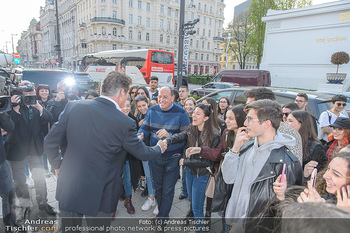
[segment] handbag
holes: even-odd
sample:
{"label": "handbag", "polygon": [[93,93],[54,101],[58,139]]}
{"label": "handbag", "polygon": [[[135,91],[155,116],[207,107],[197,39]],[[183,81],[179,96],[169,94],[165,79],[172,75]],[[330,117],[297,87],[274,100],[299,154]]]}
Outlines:
{"label": "handbag", "polygon": [[229,185],[224,182],[226,181],[224,181],[221,169],[221,164],[222,166],[223,159],[222,159],[219,166],[218,171],[215,177],[215,182],[214,187],[215,185],[212,203],[212,212],[216,212],[223,211],[225,208],[229,191]]}

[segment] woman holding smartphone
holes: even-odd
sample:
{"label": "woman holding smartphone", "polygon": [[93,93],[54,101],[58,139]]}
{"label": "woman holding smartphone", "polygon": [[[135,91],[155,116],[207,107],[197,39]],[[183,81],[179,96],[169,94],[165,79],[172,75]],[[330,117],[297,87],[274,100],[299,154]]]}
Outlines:
{"label": "woman holding smartphone", "polygon": [[302,140],[303,157],[303,161],[302,166],[304,170],[304,177],[308,179],[315,167],[319,171],[323,169],[328,163],[328,159],[323,147],[323,146],[317,137],[317,135],[313,126],[313,122],[311,116],[308,112],[300,110],[296,110],[298,111],[293,111],[288,115],[286,123],[290,125],[293,128],[298,131],[301,136]]}
{"label": "woman holding smartphone", "polygon": [[[179,143],[185,141],[187,142],[187,147],[202,146],[206,146],[212,148],[216,147],[220,140],[219,132],[214,128],[214,120],[211,105],[201,103],[197,105],[192,115],[193,121],[187,130],[164,139],[168,145]],[[210,173],[210,168],[212,164],[210,160],[202,158],[195,154],[193,154],[184,158],[180,159],[179,164],[181,166],[186,165],[186,182],[187,190],[191,204],[191,209],[189,213],[186,217],[195,217],[195,219],[204,219],[204,214],[203,209],[205,197],[205,192]]]}
{"label": "woman holding smartphone", "polygon": [[[298,202],[323,202],[327,201],[335,204],[346,211],[350,212],[350,152],[339,152],[331,161],[328,166],[323,172],[319,173],[317,177],[315,187],[310,180],[306,189],[302,192],[301,192],[299,197],[297,198]],[[286,179],[281,183],[276,181],[274,185],[274,191],[281,201],[284,199],[284,194],[287,186]],[[276,189],[275,187],[282,187]]]}

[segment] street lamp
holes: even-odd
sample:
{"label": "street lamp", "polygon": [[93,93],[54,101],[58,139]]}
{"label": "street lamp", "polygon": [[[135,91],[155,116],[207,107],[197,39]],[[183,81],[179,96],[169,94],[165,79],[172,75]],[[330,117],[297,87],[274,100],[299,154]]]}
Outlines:
{"label": "street lamp", "polygon": [[14,48],[13,37],[18,35],[16,34],[11,34],[12,42],[12,54],[14,54]]}

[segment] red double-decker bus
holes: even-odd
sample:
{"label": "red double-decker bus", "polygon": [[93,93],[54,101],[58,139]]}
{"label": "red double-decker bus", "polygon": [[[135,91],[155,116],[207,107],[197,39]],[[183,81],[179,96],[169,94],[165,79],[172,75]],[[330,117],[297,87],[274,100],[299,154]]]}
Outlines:
{"label": "red double-decker bus", "polygon": [[104,51],[84,56],[81,62],[80,67],[81,71],[89,73],[95,81],[100,81],[111,71],[116,70],[116,67],[121,66],[125,68],[125,74],[129,76],[134,80],[140,81],[141,77],[148,84],[151,76],[155,76],[158,77],[159,85],[174,85],[174,71],[175,69],[174,56],[172,52],[159,50],[147,49],[140,49],[136,50],[118,50]]}

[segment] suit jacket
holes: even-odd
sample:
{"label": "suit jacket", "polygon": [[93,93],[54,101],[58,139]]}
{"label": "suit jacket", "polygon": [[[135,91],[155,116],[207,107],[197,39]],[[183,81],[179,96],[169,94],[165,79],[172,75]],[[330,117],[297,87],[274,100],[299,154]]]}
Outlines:
{"label": "suit jacket", "polygon": [[[148,147],[137,137],[136,122],[117,109],[114,103],[107,99],[100,97],[90,100],[85,100],[69,102],[64,110],[61,114],[58,122],[54,124],[45,139],[45,151],[50,162],[56,169],[60,169],[56,193],[56,198],[59,202],[60,208],[67,211],[79,213],[91,216],[96,216],[98,211],[102,211],[106,213],[111,213],[115,211],[117,206],[122,183],[122,176],[124,163],[127,152],[142,160],[148,160],[157,158],[161,156],[161,151],[160,146]],[[67,143],[66,151],[61,163],[58,151],[59,146],[65,142]]]}
{"label": "suit jacket", "polygon": [[[47,124],[52,118],[51,113],[45,109],[43,109],[43,113],[41,117],[39,112],[35,107],[30,107],[32,110],[32,118],[33,119],[29,120],[28,115],[28,110],[26,106],[21,106],[19,110],[20,114],[13,110],[10,111],[10,116],[15,126],[14,130],[12,132],[8,132],[7,137],[5,143],[5,148],[7,160],[12,161],[20,161],[24,160],[25,156],[30,154],[34,155],[41,156],[43,152],[43,144],[44,138],[42,133],[42,129],[43,125]],[[35,150],[29,151],[29,147]],[[30,144],[34,142],[34,145],[30,145]]]}

